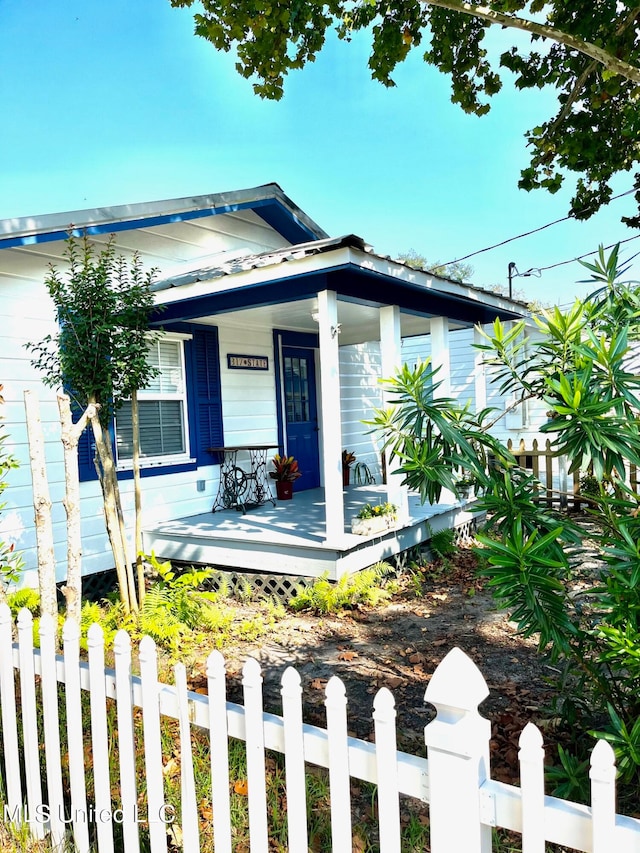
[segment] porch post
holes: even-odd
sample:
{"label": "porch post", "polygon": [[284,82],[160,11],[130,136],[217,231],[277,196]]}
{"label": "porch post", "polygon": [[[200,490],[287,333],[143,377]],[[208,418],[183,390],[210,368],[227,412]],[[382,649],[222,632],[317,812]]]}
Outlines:
{"label": "porch post", "polygon": [[[474,359],[475,404],[475,412],[482,411],[487,405],[487,392],[486,369],[484,362],[484,352],[480,350],[474,350],[475,354]],[[474,330],[473,344],[485,343],[485,340],[477,327]]]}
{"label": "porch post", "polygon": [[432,366],[439,369],[434,379],[435,383],[441,383],[436,396],[443,397],[451,396],[451,372],[449,342],[449,325],[447,317],[433,317],[431,321],[431,344]]}
{"label": "porch post", "polygon": [[[387,379],[395,375],[402,364],[401,345],[401,332],[400,311],[399,306],[382,306],[379,313],[380,331],[382,378]],[[399,461],[395,459],[391,461],[387,454],[387,500],[398,507],[398,517],[400,521],[408,519],[408,492],[407,487],[401,485],[402,475],[394,473],[399,469]],[[389,393],[383,386],[383,407],[387,407],[389,403]]]}
{"label": "porch post", "polygon": [[322,460],[325,495],[326,529],[326,542],[339,543],[344,535],[344,502],[342,476],[342,419],[341,414],[338,335],[339,331],[337,316],[337,295],[335,291],[324,290],[318,293],[318,313],[319,337],[321,401],[319,421],[322,432],[323,456]]}

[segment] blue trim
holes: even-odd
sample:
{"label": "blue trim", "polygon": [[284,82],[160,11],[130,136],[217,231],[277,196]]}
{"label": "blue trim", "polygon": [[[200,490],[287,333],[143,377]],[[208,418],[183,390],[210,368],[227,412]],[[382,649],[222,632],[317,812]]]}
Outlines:
{"label": "blue trim", "polygon": [[278,443],[279,447],[278,452],[282,454],[284,450],[284,432],[283,409],[283,382],[280,358],[280,353],[282,338],[285,333],[282,331],[273,329],[273,352],[276,401],[277,427]]}
{"label": "blue trim", "polygon": [[447,316],[454,320],[475,324],[492,322],[497,317],[504,319],[520,319],[521,315],[514,311],[502,309],[453,294],[430,291],[407,282],[401,282],[387,275],[351,264],[345,264],[326,271],[284,276],[276,280],[222,291],[167,304],[161,316],[168,321],[183,321],[238,310],[243,308],[285,304],[312,297],[324,289],[335,290],[341,299],[376,307],[395,303],[403,310],[423,317]]}
{"label": "blue trim", "polygon": [[[242,203],[232,204],[174,213],[75,227],[70,232],[74,236],[109,234],[157,226],[172,223],[193,220],[215,215],[232,213],[247,209],[255,210],[260,217],[290,242],[296,243],[319,239],[317,235],[300,221],[290,210],[274,199],[263,199]],[[55,229],[57,230],[13,237],[0,238],[0,249],[65,240],[69,235],[69,229]]]}
{"label": "blue trim", "polygon": [[305,225],[289,210],[279,203],[266,204],[256,211],[257,215],[284,237],[293,244],[312,241],[319,239],[317,234]]}
{"label": "blue trim", "polygon": [[273,330],[278,332],[281,336],[283,346],[292,347],[299,347],[309,349],[315,349],[319,348],[319,335],[314,333],[309,333],[286,330]]}

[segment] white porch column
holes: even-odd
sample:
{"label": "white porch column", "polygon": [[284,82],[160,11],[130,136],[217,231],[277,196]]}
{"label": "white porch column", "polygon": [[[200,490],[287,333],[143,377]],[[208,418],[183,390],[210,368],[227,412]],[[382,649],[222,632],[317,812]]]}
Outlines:
{"label": "white porch column", "polygon": [[449,325],[447,317],[433,317],[430,324],[431,334],[431,344],[432,368],[440,368],[434,378],[434,383],[441,383],[436,396],[441,397],[449,397],[451,392],[451,372],[449,342]]}
{"label": "white porch column", "polygon": [[344,502],[342,476],[342,448],[340,387],[339,376],[339,356],[337,308],[337,292],[327,290],[318,293],[318,310],[321,394],[320,425],[322,431],[323,457],[322,462],[325,493],[326,521],[326,542],[339,543],[344,536]]}
{"label": "white porch column", "polygon": [[[475,412],[482,411],[487,405],[487,382],[486,367],[484,363],[484,352],[480,350],[474,350],[475,354],[474,361],[475,404]],[[474,344],[484,343],[485,339],[478,329],[474,327],[474,336],[473,340]]]}
{"label": "white porch column", "polygon": [[[402,364],[400,311],[398,306],[383,306],[379,311],[380,333],[382,378],[387,379],[395,375]],[[402,521],[408,519],[408,491],[406,487],[401,485],[402,476],[393,472],[398,471],[399,463],[397,459],[391,461],[387,450],[387,500],[398,507],[398,519]],[[389,395],[383,385],[383,407],[387,407],[389,403]]]}

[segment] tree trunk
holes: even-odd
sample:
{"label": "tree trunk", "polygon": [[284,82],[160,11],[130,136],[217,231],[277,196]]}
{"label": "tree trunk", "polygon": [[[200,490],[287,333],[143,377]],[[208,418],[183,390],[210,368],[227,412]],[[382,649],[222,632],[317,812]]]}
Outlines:
{"label": "tree trunk", "polygon": [[141,607],[146,593],[143,562],[142,543],[141,500],[140,455],[139,412],[137,390],[133,389],[131,397],[132,427],[133,439],[133,469],[135,516],[135,529],[134,540],[136,560],[136,570],[138,590],[138,602]]}
{"label": "tree trunk", "polygon": [[[117,495],[117,479],[115,475],[115,467],[109,437],[105,440],[103,429],[96,415],[90,419],[96,446],[99,478],[102,487],[106,527],[112,549],[118,581],[120,595],[120,599],[127,613],[132,609],[132,605],[127,575],[126,552],[123,541],[122,530],[119,519]],[[96,400],[90,400],[94,405]]]}
{"label": "tree trunk", "polygon": [[72,420],[69,397],[59,393],[57,397],[62,431],[61,436],[64,452],[65,480],[65,495],[63,502],[67,517],[67,575],[66,584],[62,589],[66,602],[66,617],[74,619],[79,625],[82,599],[82,553],[79,474],[77,449],[79,439],[90,419],[96,415],[96,406],[89,406],[74,426]]}
{"label": "tree trunk", "polygon": [[51,503],[47,478],[44,440],[38,400],[30,391],[25,390],[24,395],[31,470],[32,475],[35,522],[41,614],[47,613],[56,619],[58,614],[56,584],[56,570],[51,512]]}

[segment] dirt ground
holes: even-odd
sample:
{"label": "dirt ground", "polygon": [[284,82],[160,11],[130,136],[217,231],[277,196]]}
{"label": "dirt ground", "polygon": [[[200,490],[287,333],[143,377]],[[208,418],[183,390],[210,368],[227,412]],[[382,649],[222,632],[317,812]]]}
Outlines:
{"label": "dirt ground", "polygon": [[[266,636],[257,641],[223,649],[229,675],[228,699],[242,703],[241,667],[248,656],[256,658],[263,667],[265,710],[280,714],[280,678],[286,666],[295,666],[302,678],[305,722],[325,726],[324,687],[331,675],[338,675],[346,685],[350,735],[365,739],[373,738],[372,706],[374,694],[384,685],[393,691],[397,709],[398,747],[407,752],[424,755],[424,727],[435,714],[433,707],[424,703],[424,691],[435,669],[449,650],[456,646],[468,654],[481,671],[491,692],[479,709],[492,723],[491,761],[493,778],[510,783],[518,783],[518,737],[528,721],[544,725],[553,692],[547,680],[551,673],[548,662],[537,652],[535,638],[524,640],[504,613],[498,611],[484,582],[476,576],[476,559],[470,547],[462,547],[452,558],[427,565],[418,582],[405,572],[402,589],[390,602],[375,608],[362,607],[336,615],[287,614]],[[245,605],[248,616],[252,605]]]}

